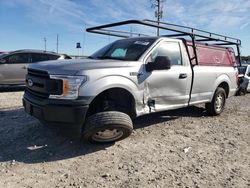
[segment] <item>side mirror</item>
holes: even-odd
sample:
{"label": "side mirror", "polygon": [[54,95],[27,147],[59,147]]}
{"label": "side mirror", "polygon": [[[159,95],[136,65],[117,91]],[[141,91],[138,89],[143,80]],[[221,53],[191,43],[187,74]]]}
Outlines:
{"label": "side mirror", "polygon": [[170,59],[166,56],[157,56],[154,62],[150,62],[146,64],[146,71],[149,72],[153,71],[154,70],[167,70],[171,68],[171,63]]}

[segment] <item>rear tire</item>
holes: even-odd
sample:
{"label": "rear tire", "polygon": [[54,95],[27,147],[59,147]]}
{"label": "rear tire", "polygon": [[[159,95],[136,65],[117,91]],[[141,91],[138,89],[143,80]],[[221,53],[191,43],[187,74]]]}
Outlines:
{"label": "rear tire", "polygon": [[210,103],[206,103],[206,105],[205,106],[208,114],[214,116],[218,115],[222,113],[224,109],[226,100],[226,93],[224,89],[220,87],[219,86],[216,90],[212,100]]}
{"label": "rear tire", "polygon": [[87,120],[84,128],[83,135],[83,139],[88,142],[95,143],[105,143],[118,141],[128,137],[132,132],[133,130],[133,126],[131,118],[126,114],[121,112],[113,111],[107,111],[105,112],[100,112],[90,116]]}

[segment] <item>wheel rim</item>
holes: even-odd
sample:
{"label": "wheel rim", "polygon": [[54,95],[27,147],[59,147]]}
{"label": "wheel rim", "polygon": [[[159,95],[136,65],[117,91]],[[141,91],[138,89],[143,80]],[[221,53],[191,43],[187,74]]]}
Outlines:
{"label": "wheel rim", "polygon": [[225,98],[224,100],[224,95],[221,93],[219,93],[216,98],[215,103],[215,110],[218,112],[222,111],[224,104]]}
{"label": "wheel rim", "polygon": [[117,140],[123,136],[123,131],[118,129],[105,129],[100,131],[99,131],[95,133],[92,137],[93,140],[97,142],[109,142]]}

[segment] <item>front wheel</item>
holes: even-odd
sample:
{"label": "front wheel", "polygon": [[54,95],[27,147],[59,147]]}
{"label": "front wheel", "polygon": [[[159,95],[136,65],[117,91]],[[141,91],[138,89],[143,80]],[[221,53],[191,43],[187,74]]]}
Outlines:
{"label": "front wheel", "polygon": [[224,89],[220,87],[219,86],[216,90],[212,100],[210,103],[206,103],[206,105],[205,106],[207,111],[209,115],[215,116],[221,114],[223,111],[225,106],[226,98],[226,93]]}
{"label": "front wheel", "polygon": [[83,139],[88,142],[97,143],[104,143],[118,141],[123,139],[127,137],[132,133],[133,127],[132,121],[130,117],[126,114],[121,112],[113,111],[105,111],[107,112],[103,112],[97,113],[89,117],[86,122],[83,133]]}

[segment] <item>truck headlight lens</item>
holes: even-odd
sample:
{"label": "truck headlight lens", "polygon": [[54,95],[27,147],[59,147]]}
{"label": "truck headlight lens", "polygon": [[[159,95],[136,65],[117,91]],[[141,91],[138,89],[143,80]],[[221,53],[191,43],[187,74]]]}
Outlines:
{"label": "truck headlight lens", "polygon": [[60,95],[50,95],[49,98],[58,99],[74,99],[78,98],[79,94],[79,90],[80,86],[86,82],[87,80],[87,76],[73,76],[55,75],[50,75],[50,78],[53,79],[62,80],[62,94]]}

